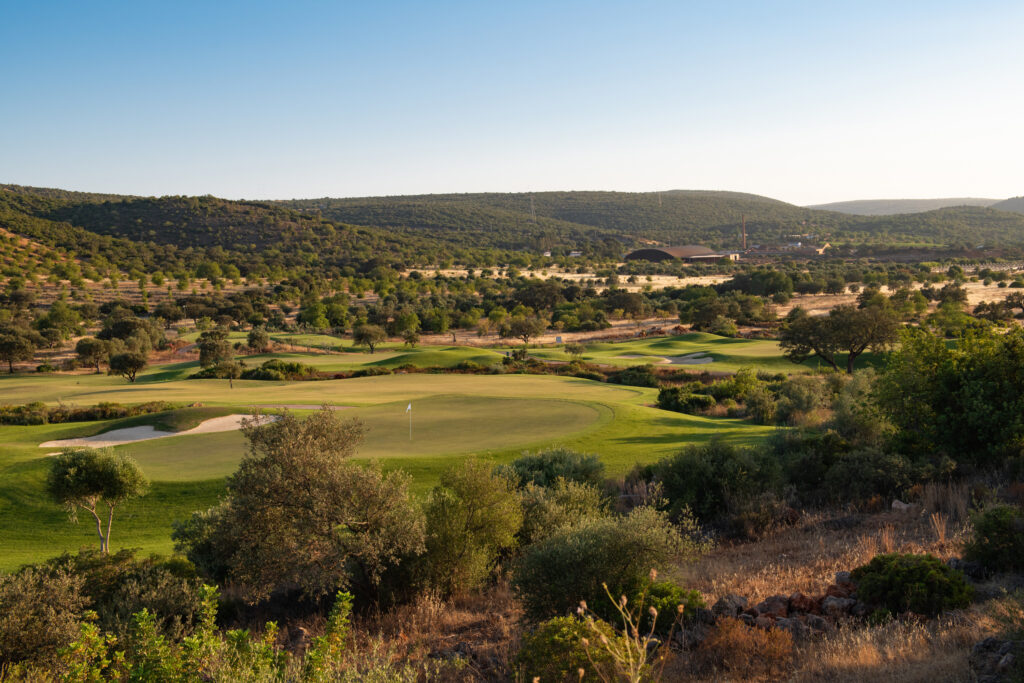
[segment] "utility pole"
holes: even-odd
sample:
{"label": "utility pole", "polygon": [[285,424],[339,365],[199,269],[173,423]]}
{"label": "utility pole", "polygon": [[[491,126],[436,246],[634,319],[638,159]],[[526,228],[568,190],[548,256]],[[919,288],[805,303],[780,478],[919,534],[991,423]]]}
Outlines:
{"label": "utility pole", "polygon": [[744,214],[742,217],[742,250],[746,252],[747,246],[746,223],[746,218]]}

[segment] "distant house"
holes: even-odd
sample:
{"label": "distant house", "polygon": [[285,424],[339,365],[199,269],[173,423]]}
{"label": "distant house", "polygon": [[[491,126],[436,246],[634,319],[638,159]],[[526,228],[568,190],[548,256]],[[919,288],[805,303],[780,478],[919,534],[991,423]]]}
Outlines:
{"label": "distant house", "polygon": [[726,253],[714,251],[704,246],[698,245],[686,245],[675,247],[649,247],[636,250],[626,255],[625,260],[642,260],[658,262],[673,259],[677,259],[689,262],[713,261],[722,259],[739,260],[739,254],[734,252]]}
{"label": "distant house", "polygon": [[551,251],[546,251],[542,252],[542,254],[543,257],[551,257]]}
{"label": "distant house", "polygon": [[581,257],[582,255],[582,251],[578,250],[574,250],[569,252],[568,256],[571,257]]}

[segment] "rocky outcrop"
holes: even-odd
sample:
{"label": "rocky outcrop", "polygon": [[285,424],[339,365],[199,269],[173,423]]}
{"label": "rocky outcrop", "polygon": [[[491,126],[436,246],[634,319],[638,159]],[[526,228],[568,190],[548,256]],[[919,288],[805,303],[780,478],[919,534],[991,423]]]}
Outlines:
{"label": "rocky outcrop", "polygon": [[969,663],[978,683],[1001,683],[1019,679],[1024,673],[1024,641],[1018,640],[1002,640],[989,637],[975,644],[970,655]]}

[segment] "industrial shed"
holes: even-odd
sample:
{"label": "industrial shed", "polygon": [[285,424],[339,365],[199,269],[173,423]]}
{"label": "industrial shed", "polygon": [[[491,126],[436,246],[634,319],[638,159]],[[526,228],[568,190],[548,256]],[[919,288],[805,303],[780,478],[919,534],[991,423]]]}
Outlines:
{"label": "industrial shed", "polygon": [[674,259],[686,261],[698,261],[717,260],[723,258],[738,259],[738,254],[720,253],[700,245],[687,245],[675,247],[654,247],[638,249],[626,255],[625,260],[643,260],[657,262]]}

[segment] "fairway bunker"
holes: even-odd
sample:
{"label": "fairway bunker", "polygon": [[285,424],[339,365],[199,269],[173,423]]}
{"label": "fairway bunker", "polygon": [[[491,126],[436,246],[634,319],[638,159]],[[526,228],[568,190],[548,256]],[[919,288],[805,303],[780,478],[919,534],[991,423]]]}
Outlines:
{"label": "fairway bunker", "polygon": [[[235,414],[205,420],[194,428],[175,432],[160,431],[149,425],[113,430],[95,436],[48,441],[43,443],[38,447],[87,447],[100,448],[121,445],[149,440],[196,434],[224,432],[238,430],[243,420],[255,419],[248,415]],[[261,416],[260,421],[275,421],[278,416]]]}
{"label": "fairway bunker", "polygon": [[669,363],[685,365],[695,365],[706,364],[714,362],[714,358],[708,355],[704,352],[698,352],[696,353],[689,354],[682,356],[670,357],[666,359]]}

